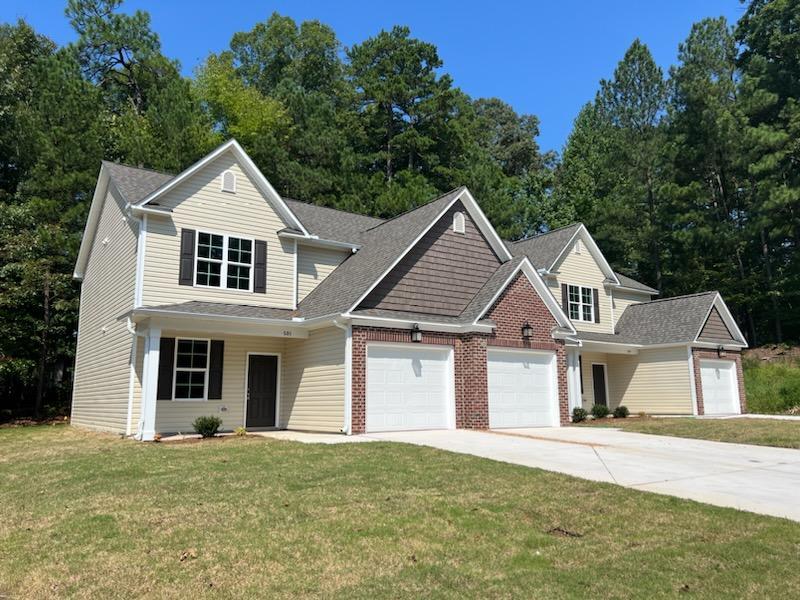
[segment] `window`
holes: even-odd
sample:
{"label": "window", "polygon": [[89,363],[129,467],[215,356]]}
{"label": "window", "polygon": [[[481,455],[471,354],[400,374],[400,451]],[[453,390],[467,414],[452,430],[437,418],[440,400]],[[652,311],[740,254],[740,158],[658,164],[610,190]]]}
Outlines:
{"label": "window", "polygon": [[196,285],[207,287],[221,287],[230,289],[250,291],[251,287],[251,275],[253,260],[253,240],[203,232],[199,232],[197,239],[196,266]]}
{"label": "window", "polygon": [[456,212],[453,217],[453,231],[456,233],[465,233],[465,217],[463,212]]}
{"label": "window", "polygon": [[177,339],[175,352],[174,395],[175,400],[205,400],[207,383],[209,344],[208,340],[186,339]]}
{"label": "window", "polygon": [[221,191],[232,193],[236,193],[236,176],[232,171],[228,170],[223,172],[221,178]]}
{"label": "window", "polygon": [[571,320],[594,322],[594,313],[595,309],[594,302],[594,289],[580,286],[568,285],[568,294],[569,316]]}

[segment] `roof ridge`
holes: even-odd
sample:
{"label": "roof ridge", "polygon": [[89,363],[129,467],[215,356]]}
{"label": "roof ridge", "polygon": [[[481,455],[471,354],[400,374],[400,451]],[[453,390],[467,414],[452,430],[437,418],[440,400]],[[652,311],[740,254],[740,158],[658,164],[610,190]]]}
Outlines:
{"label": "roof ridge", "polygon": [[537,239],[562,230],[567,229],[571,227],[584,225],[582,222],[575,222],[568,225],[563,226],[530,236],[514,241],[510,241],[510,243],[515,244],[532,240]]}
{"label": "roof ridge", "polygon": [[377,220],[383,222],[386,220],[384,219],[370,215],[355,212],[333,207],[317,204],[314,202],[281,196],[283,200],[293,202],[310,206],[334,211],[349,215],[366,218]]}
{"label": "roof ridge", "polygon": [[706,295],[715,295],[719,293],[718,291],[708,291],[702,292],[664,298],[659,298],[655,300],[651,300],[647,302],[637,303],[632,304],[627,307],[630,308],[636,306],[644,306],[668,301],[684,299]]}
{"label": "roof ridge", "polygon": [[102,159],[100,163],[106,163],[115,166],[121,166],[132,169],[141,171],[145,171],[156,174],[174,177],[176,176],[176,173],[166,171],[162,171],[146,167],[136,166],[126,163],[104,159]]}
{"label": "roof ridge", "polygon": [[430,205],[459,190],[466,189],[466,186],[462,185],[445,192],[434,198],[414,208],[407,210],[376,225],[365,230],[366,231],[371,231],[390,222],[414,212],[422,208]]}

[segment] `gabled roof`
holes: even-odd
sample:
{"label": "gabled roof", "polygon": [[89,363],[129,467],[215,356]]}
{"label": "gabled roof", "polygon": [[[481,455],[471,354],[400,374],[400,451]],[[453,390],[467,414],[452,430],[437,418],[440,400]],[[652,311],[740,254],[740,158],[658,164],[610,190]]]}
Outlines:
{"label": "gabled roof", "polygon": [[229,152],[233,153],[241,167],[252,179],[267,200],[289,226],[297,229],[304,235],[309,235],[296,215],[291,211],[282,198],[275,190],[249,156],[235,139],[231,139],[180,173],[168,180],[141,200],[133,204],[134,208],[141,209],[181,183],[223,154]]}
{"label": "gabled roof", "polygon": [[360,241],[361,234],[366,230],[377,226],[385,221],[382,219],[338,210],[292,199],[283,198],[287,205],[299,219],[310,234],[323,239],[343,242],[356,243]]}
{"label": "gabled roof", "polygon": [[171,174],[102,160],[102,165],[107,171],[111,180],[127,202],[132,205],[138,203],[154,191],[175,177]]}
{"label": "gabled roof", "polygon": [[623,274],[616,272],[615,273],[620,283],[620,287],[638,291],[646,292],[652,295],[656,295],[660,293],[657,290]]}
{"label": "gabled roof", "polygon": [[579,331],[578,336],[580,340],[605,342],[646,346],[650,345],[689,344],[696,341],[712,307],[718,306],[732,333],[742,346],[747,346],[746,341],[733,320],[719,293],[715,291],[650,301],[628,306],[617,323],[614,334],[595,333]]}
{"label": "gabled roof", "polygon": [[516,256],[526,255],[537,269],[549,270],[578,230],[583,224],[576,223],[528,238],[510,243],[511,252]]}

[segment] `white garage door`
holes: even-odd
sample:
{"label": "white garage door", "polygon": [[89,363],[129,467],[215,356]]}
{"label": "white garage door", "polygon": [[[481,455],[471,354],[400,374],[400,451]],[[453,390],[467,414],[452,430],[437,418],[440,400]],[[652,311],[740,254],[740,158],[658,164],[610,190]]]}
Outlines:
{"label": "white garage door", "polygon": [[366,413],[366,428],[367,432],[421,429],[439,429],[451,427],[452,416],[452,361],[450,349],[400,345],[368,345],[367,352]]}
{"label": "white garage door", "polygon": [[510,351],[489,350],[488,357],[489,425],[493,428],[555,426],[559,424],[557,406],[556,357],[554,352]]}
{"label": "white garage door", "polygon": [[700,368],[704,413],[708,415],[719,414],[735,414],[740,412],[736,371],[734,362],[725,360],[700,360]]}

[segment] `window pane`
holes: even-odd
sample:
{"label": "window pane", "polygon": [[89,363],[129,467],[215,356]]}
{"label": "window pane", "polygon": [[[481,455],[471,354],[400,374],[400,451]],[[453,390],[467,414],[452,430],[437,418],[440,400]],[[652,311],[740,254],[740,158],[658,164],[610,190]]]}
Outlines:
{"label": "window pane", "polygon": [[201,258],[208,258],[216,260],[222,260],[223,242],[223,237],[220,235],[214,235],[206,233],[200,233],[198,240],[198,256]]}
{"label": "window pane", "polygon": [[570,319],[577,320],[580,318],[579,304],[571,303],[569,305],[569,315]]}
{"label": "window pane", "polygon": [[568,286],[569,300],[571,302],[579,302],[580,300],[579,288],[576,286]]}
{"label": "window pane", "polygon": [[202,285],[220,287],[221,263],[210,262],[203,260],[197,260],[197,269],[196,282],[198,285]]}
{"label": "window pane", "polygon": [[228,288],[237,289],[242,289],[246,290],[249,289],[250,267],[233,265],[228,265],[227,286]]}
{"label": "window pane", "polygon": [[582,298],[583,302],[586,304],[592,304],[593,290],[590,288],[581,288]]}
{"label": "window pane", "polygon": [[251,264],[252,256],[251,249],[252,244],[250,240],[246,240],[237,238],[229,238],[228,255],[228,260],[232,262]]}
{"label": "window pane", "polygon": [[592,321],[592,313],[591,306],[589,305],[583,305],[583,320],[586,321]]}

